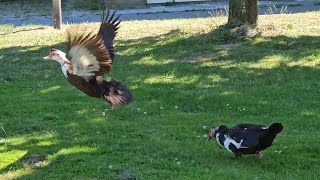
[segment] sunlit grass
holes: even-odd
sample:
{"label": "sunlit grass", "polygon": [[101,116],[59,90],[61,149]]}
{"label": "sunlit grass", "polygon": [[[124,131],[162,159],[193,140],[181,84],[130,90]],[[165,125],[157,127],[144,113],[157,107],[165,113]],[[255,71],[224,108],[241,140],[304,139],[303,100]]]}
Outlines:
{"label": "sunlit grass", "polygon": [[[86,96],[67,83],[58,63],[43,60],[42,57],[48,55],[52,46],[62,50],[66,50],[65,39],[65,29],[80,25],[64,25],[64,30],[58,31],[46,26],[26,26],[16,27],[0,25],[0,99],[1,105],[0,117],[0,179],[101,179],[120,179],[126,176],[132,176],[141,179],[250,179],[316,179],[319,175],[319,129],[320,107],[318,97],[320,93],[319,73],[320,53],[319,12],[299,14],[263,16],[258,17],[261,36],[243,41],[221,40],[221,32],[217,32],[218,27],[227,21],[225,17],[152,21],[136,21],[122,22],[115,42],[116,50],[116,58],[110,76],[119,80],[133,91],[135,101],[127,106],[116,108],[113,112],[104,101]],[[232,159],[232,154],[220,148],[217,144],[205,144],[208,128],[221,124],[229,126],[244,122],[270,125],[274,121],[283,123],[285,128],[270,148],[263,152],[264,157],[247,156],[238,160]],[[30,166],[26,163],[31,155],[40,155],[44,157],[43,162]],[[80,24],[90,28],[98,27],[98,23]]]}
{"label": "sunlit grass", "polygon": [[17,161],[27,153],[27,150],[11,150],[13,151],[9,151],[2,153],[0,153],[0,158],[2,159],[0,164],[0,168],[2,169],[6,167],[6,166],[11,164]]}

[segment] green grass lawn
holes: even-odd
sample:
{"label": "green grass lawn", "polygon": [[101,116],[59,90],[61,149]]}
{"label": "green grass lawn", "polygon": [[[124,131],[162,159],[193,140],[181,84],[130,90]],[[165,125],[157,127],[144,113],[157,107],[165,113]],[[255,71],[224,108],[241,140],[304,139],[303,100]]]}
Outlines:
{"label": "green grass lawn", "polygon": [[[115,42],[117,56],[110,76],[121,81],[131,89],[136,100],[127,106],[119,107],[112,111],[104,101],[86,96],[68,83],[62,73],[58,63],[41,60],[49,53],[51,45],[65,51],[65,30],[58,31],[46,26],[26,26],[20,27],[0,26],[0,165],[0,179],[129,179],[135,177],[140,179],[317,179],[320,174],[320,143],[320,105],[319,101],[320,89],[320,37],[319,12],[301,14],[261,16],[259,20],[261,35],[256,38],[238,41],[225,37],[225,32],[218,27],[227,22],[225,17],[213,18],[149,21],[137,21],[123,22]],[[273,146],[263,152],[264,157],[248,156],[235,160],[232,154],[221,148],[215,143],[206,143],[206,136],[210,127],[222,124],[232,126],[243,122],[269,125],[273,122],[281,122],[285,128],[277,137]],[[28,157],[41,154],[46,160],[33,166],[27,165]],[[89,28],[97,28],[99,23],[81,24]]]}

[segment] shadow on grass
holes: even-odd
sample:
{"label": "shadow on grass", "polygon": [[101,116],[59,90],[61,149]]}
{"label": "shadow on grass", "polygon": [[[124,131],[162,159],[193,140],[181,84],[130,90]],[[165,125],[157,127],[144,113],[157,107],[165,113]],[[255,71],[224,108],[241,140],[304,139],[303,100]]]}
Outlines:
{"label": "shadow on grass", "polygon": [[[12,47],[0,50],[1,79],[1,97],[7,102],[0,114],[4,117],[0,125],[6,129],[6,136],[10,139],[18,138],[22,139],[1,144],[4,153],[14,150],[27,150],[26,154],[0,170],[1,175],[13,170],[22,169],[28,156],[38,154],[45,156],[46,164],[41,167],[34,167],[30,174],[22,175],[16,179],[65,178],[115,178],[127,171],[138,177],[168,177],[195,169],[196,177],[211,176],[205,169],[231,166],[237,168],[243,166],[242,161],[255,166],[256,174],[264,172],[265,168],[273,165],[272,152],[267,150],[267,161],[256,163],[256,157],[236,161],[224,159],[229,155],[215,156],[225,151],[207,146],[196,136],[203,135],[202,125],[210,125],[223,123],[232,125],[241,122],[268,124],[274,121],[281,121],[288,130],[278,137],[275,147],[293,144],[300,141],[314,142],[315,138],[305,139],[305,135],[288,142],[285,138],[296,136],[296,132],[289,130],[304,127],[303,133],[315,132],[319,126],[318,120],[320,112],[317,99],[320,87],[318,79],[320,75],[319,64],[314,64],[315,57],[319,57],[320,38],[311,36],[289,37],[284,36],[250,40],[238,42],[236,47],[226,50],[218,45],[224,43],[236,43],[231,40],[219,40],[221,34],[220,30],[193,36],[185,36],[177,29],[164,35],[134,40],[118,41],[116,61],[111,75],[130,87],[135,95],[135,101],[130,105],[119,108],[112,112],[105,110],[107,106],[103,101],[87,97],[67,83],[60,71],[58,64],[40,60],[49,52],[50,47],[44,47],[38,50],[29,50],[33,47]],[[283,167],[276,170],[285,177],[287,173],[295,173],[296,169],[292,164],[295,158],[289,157],[293,153],[282,156],[276,161]],[[304,152],[298,168],[302,171],[309,171],[303,168],[315,155],[311,152]],[[54,47],[63,50],[65,45],[61,43]],[[208,163],[207,157],[214,157],[216,161]],[[51,91],[42,91],[57,86],[62,86]],[[178,160],[187,165],[181,167]],[[245,168],[246,173],[253,172]]]}

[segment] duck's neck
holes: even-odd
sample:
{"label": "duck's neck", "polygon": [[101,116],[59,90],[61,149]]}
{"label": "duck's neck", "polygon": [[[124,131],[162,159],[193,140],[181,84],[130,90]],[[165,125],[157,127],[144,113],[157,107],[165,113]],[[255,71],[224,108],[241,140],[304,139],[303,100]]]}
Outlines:
{"label": "duck's neck", "polygon": [[68,72],[69,67],[68,66],[69,61],[70,62],[66,57],[62,57],[62,59],[60,59],[56,62],[59,62],[61,66],[61,69],[65,77],[69,76],[68,75],[67,70]]}

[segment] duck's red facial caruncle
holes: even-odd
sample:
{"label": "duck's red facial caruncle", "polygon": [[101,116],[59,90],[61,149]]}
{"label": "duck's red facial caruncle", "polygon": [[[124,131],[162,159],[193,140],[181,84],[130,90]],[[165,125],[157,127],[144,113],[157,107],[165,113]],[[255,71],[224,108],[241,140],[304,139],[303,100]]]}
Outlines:
{"label": "duck's red facial caruncle", "polygon": [[53,52],[52,51],[49,55],[43,58],[44,59],[52,60],[53,58],[54,55],[55,57],[55,53]]}
{"label": "duck's red facial caruncle", "polygon": [[43,59],[54,60],[58,61],[58,62],[65,59],[66,54],[63,52],[59,50],[55,49],[51,49],[51,51],[49,55],[45,57],[43,57]]}
{"label": "duck's red facial caruncle", "polygon": [[208,141],[213,138],[215,130],[216,129],[212,128],[209,130],[209,134]]}

